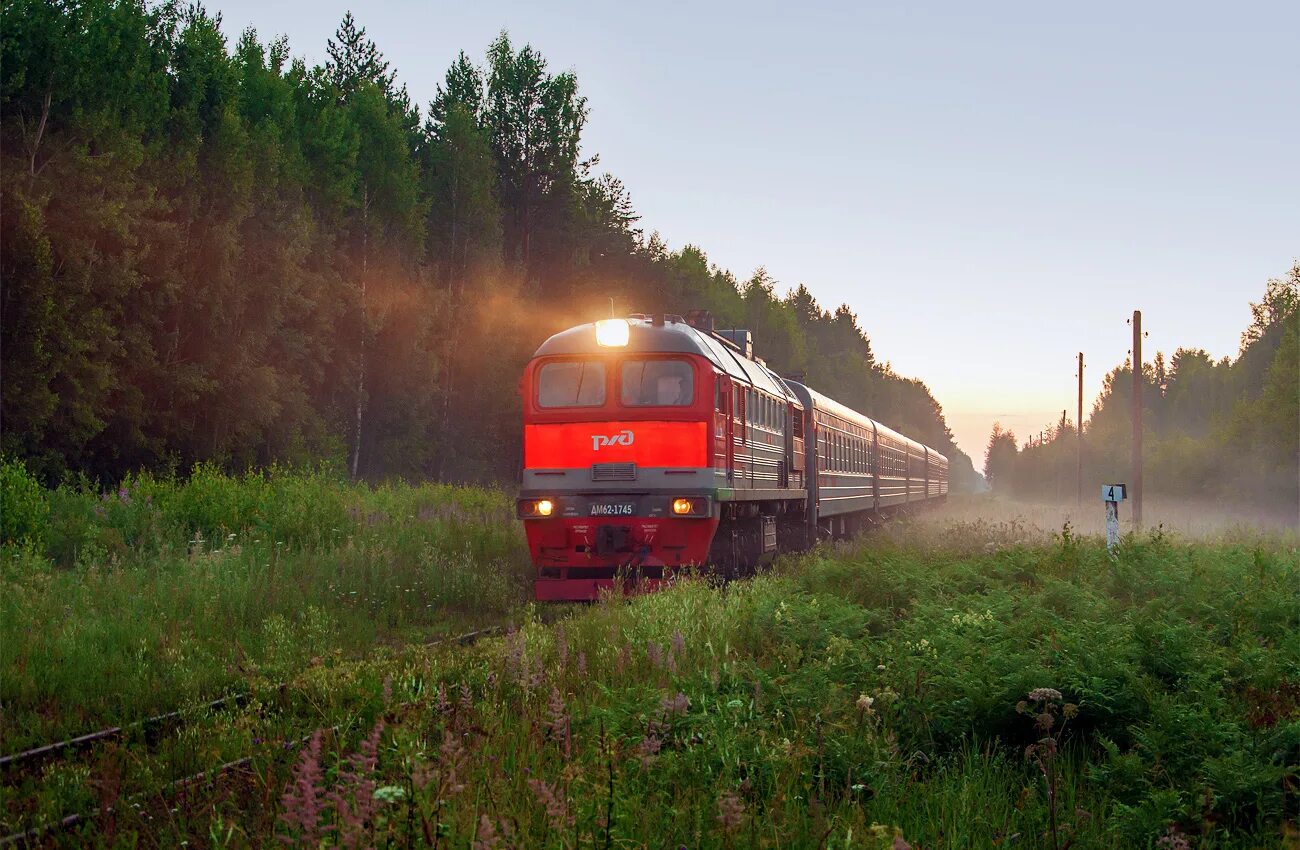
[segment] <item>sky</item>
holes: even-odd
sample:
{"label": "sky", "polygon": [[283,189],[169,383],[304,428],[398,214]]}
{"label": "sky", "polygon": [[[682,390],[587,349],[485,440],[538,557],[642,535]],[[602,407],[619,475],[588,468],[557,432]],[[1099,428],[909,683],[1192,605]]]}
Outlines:
{"label": "sky", "polygon": [[627,185],[646,234],[657,230],[672,249],[698,244],[713,262],[744,279],[762,265],[784,290],[804,282],[825,308],[847,303],[857,314],[879,359],[931,387],[961,448],[980,466],[995,419],[1024,437],[1076,410],[1076,353],[1085,356],[1085,418],[1108,370],[1123,362],[1131,346],[1130,315],[1143,310],[1145,360],[1184,345],[1231,357],[1269,278],[1283,277],[1300,254],[1300,11],[1298,3],[699,3],[471,3],[208,0],[231,39],[251,24],[263,39],[287,34],[293,55],[323,63],[326,41],[350,7],[420,104],[426,104],[460,49],[481,63],[488,43],[503,29],[540,50],[554,70],[573,70],[591,109],[582,149]]}

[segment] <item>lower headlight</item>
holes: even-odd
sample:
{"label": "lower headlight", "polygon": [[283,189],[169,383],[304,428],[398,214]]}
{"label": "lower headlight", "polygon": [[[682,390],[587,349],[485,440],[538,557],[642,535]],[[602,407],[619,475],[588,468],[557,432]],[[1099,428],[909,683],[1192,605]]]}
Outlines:
{"label": "lower headlight", "polygon": [[690,499],[684,498],[677,498],[673,500],[671,507],[674,514],[679,515],[687,515],[693,513],[695,510],[694,502]]}
{"label": "lower headlight", "polygon": [[544,498],[540,499],[522,499],[517,502],[517,513],[520,518],[541,518],[550,517],[555,512],[556,504],[552,499]]}

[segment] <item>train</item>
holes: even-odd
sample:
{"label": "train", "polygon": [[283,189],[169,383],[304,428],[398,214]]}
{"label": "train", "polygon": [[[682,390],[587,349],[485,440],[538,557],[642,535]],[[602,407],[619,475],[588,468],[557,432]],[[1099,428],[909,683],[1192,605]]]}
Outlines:
{"label": "train", "polygon": [[525,367],[520,383],[523,413],[523,462],[517,508],[535,569],[534,594],[538,601],[590,601],[605,593],[653,591],[685,569],[703,569],[724,578],[747,574],[782,551],[804,548],[821,539],[850,535],[894,511],[943,501],[948,493],[948,458],[794,379],[781,377],[754,354],[752,333],[739,329],[717,329],[708,310],[606,319],[571,327],[545,340]]}

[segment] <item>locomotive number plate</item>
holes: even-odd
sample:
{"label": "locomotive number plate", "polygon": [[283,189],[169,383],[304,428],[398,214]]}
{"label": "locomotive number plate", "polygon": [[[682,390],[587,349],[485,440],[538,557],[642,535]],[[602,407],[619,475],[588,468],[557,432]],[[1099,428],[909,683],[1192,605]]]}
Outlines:
{"label": "locomotive number plate", "polygon": [[621,502],[617,503],[595,503],[590,506],[590,515],[594,517],[613,516],[632,516],[635,512],[635,503],[629,502]]}

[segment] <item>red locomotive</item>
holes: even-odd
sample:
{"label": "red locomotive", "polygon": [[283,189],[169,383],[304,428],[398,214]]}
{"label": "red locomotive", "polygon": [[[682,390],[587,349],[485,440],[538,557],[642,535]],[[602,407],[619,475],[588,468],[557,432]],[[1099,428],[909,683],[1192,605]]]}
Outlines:
{"label": "red locomotive", "polygon": [[699,310],[690,317],[638,315],[577,326],[548,338],[527,366],[521,383],[524,415],[523,483],[518,503],[536,570],[535,595],[538,600],[588,600],[611,588],[652,589],[679,568],[708,564],[727,575],[743,572],[782,549],[797,548],[825,535],[844,535],[898,506],[943,499],[948,491],[948,461],[942,455],[794,381],[781,378],[753,354],[749,331],[715,330],[707,313]]}

